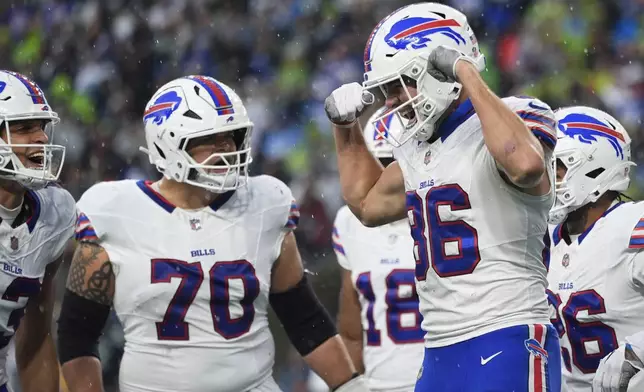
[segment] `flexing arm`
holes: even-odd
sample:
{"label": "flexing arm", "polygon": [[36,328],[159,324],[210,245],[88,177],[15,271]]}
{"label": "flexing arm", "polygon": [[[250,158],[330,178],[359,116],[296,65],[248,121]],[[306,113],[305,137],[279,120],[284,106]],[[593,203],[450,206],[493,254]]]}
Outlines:
{"label": "flexing arm", "polygon": [[355,122],[349,129],[333,125],[338,161],[338,165],[343,196],[349,207],[356,217],[366,226],[370,227],[382,225],[406,218],[405,190],[402,172],[396,161],[384,169],[375,157],[368,151],[359,122]]}
{"label": "flexing arm", "polygon": [[[466,61],[458,61],[456,65],[456,74],[470,98],[482,125],[482,130],[486,146],[509,181],[520,188],[529,189],[536,188],[534,194],[543,194],[549,190],[549,181],[547,177],[545,156],[543,146],[530,130],[524,121],[497,96],[487,86],[474,66]],[[545,192],[541,191],[545,185]]]}
{"label": "flexing arm", "polygon": [[282,244],[281,253],[273,268],[271,287],[270,302],[292,343],[307,363],[330,387],[340,391],[367,391],[366,386],[363,390],[361,383],[361,378],[355,378],[356,371],[349,355],[328,314],[319,302],[305,276],[294,234],[291,232],[286,235]]}
{"label": "flexing arm", "polygon": [[441,45],[435,48],[430,55],[428,61],[428,72],[434,76],[444,75],[449,79],[457,79],[463,86],[464,90],[469,97],[481,122],[485,144],[502,172],[511,183],[531,194],[543,194],[548,192],[550,186],[546,169],[546,161],[542,145],[529,129],[523,120],[498,97],[491,91],[482,79],[472,59],[462,54],[458,50]]}
{"label": "flexing arm", "polygon": [[359,300],[358,294],[353,285],[351,275],[351,271],[342,269],[342,284],[337,322],[339,332],[347,348],[352,361],[360,373],[364,373],[363,352],[363,331],[361,321],[361,306]]}
{"label": "flexing arm", "polygon": [[59,392],[59,369],[56,351],[51,332],[53,309],[55,294],[54,278],[61,262],[62,257],[47,266],[40,293],[35,297],[30,299],[27,305],[24,316],[16,335],[16,362],[23,392]]}
{"label": "flexing arm", "polygon": [[70,392],[103,392],[102,374],[100,361],[98,357],[98,339],[109,314],[114,292],[115,279],[110,261],[107,252],[99,245],[89,242],[81,242],[77,247],[70,268],[67,283],[67,288],[63,302],[59,322],[58,345],[63,374]]}

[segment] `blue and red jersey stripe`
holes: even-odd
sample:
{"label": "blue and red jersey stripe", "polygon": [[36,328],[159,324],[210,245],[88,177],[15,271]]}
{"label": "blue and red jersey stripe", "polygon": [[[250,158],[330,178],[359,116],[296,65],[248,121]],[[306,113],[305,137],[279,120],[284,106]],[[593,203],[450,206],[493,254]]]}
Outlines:
{"label": "blue and red jersey stripe", "polygon": [[98,238],[96,232],[91,223],[89,219],[84,213],[80,213],[77,219],[75,233],[75,238],[77,241],[90,240],[97,240]]}
{"label": "blue and red jersey stripe", "polygon": [[636,225],[631,235],[629,243],[629,248],[634,249],[640,249],[644,248],[644,219],[642,217]]}
{"label": "blue and red jersey stripe", "polygon": [[300,215],[299,208],[294,200],[293,200],[290,207],[289,212],[289,214],[285,227],[286,228],[290,230],[294,230],[296,229],[299,222]]}
{"label": "blue and red jersey stripe", "polygon": [[534,112],[521,110],[516,113],[526,122],[533,133],[538,139],[552,149],[554,149],[557,141],[556,136],[556,120]]}
{"label": "blue and red jersey stripe", "polygon": [[346,256],[346,254],[343,246],[342,246],[337,228],[334,225],[332,233],[332,246],[335,251],[343,255],[344,256]]}

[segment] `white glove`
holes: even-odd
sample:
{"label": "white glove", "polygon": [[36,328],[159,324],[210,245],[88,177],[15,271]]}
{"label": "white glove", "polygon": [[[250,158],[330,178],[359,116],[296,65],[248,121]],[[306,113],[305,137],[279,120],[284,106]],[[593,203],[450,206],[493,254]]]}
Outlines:
{"label": "white glove", "polygon": [[639,392],[644,391],[644,371],[640,371],[634,376],[630,379],[628,386],[627,392]]}
{"label": "white glove", "polygon": [[[630,387],[630,381],[632,380],[633,384],[642,382],[638,380],[642,377],[642,363],[634,353],[629,343],[621,346],[602,359],[593,379],[593,392],[629,392],[633,390],[638,390]],[[634,378],[637,373],[638,377]]]}
{"label": "white glove", "polygon": [[375,97],[369,92],[364,89],[359,83],[353,82],[354,83],[345,84],[333,91],[330,96],[325,99],[325,110],[327,115],[331,122],[337,125],[348,125],[353,124],[366,108],[375,102]]}
{"label": "white glove", "polygon": [[357,376],[359,377],[354,378],[338,387],[333,392],[370,392],[370,391],[367,385],[366,379],[362,376]]}

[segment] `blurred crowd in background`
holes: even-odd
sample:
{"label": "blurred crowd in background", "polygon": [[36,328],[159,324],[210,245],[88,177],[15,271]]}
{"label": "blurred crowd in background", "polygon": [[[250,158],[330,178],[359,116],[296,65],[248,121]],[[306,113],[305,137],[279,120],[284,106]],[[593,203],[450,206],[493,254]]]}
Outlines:
{"label": "blurred crowd in background", "polygon": [[[362,80],[362,57],[364,45],[374,25],[393,10],[412,1],[378,0],[3,0],[0,9],[0,68],[19,71],[37,81],[62,119],[55,140],[68,146],[62,183],[76,197],[97,181],[158,176],[138,147],[144,145],[141,116],[147,101],[158,87],[179,76],[205,73],[233,87],[244,100],[254,124],[252,174],[271,173],[291,186],[300,204],[301,218],[297,236],[308,267],[316,277],[317,290],[333,314],[337,297],[336,269],[329,243],[335,211],[342,205],[330,127],[323,110],[324,98],[341,84]],[[644,162],[642,114],[644,103],[644,0],[453,0],[444,2],[466,13],[489,63],[484,78],[499,96],[520,94],[537,96],[554,107],[584,104],[604,109],[620,120],[633,138],[634,160]],[[278,331],[278,362],[276,377],[285,391],[307,391],[308,371]],[[113,383],[117,370],[121,337],[117,327],[106,330],[104,359],[108,382]],[[638,184],[644,184],[644,164],[635,170],[634,198],[639,196]]]}

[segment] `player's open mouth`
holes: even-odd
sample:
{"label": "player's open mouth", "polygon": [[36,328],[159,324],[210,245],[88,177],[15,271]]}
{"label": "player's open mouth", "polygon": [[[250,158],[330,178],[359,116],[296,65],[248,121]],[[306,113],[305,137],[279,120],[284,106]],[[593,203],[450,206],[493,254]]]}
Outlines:
{"label": "player's open mouth", "polygon": [[415,112],[411,106],[408,106],[404,108],[406,109],[401,110],[400,115],[404,118],[411,121],[415,119]]}
{"label": "player's open mouth", "polygon": [[45,157],[44,152],[40,151],[29,154],[27,157],[28,161],[28,165],[29,167],[42,168],[44,164],[44,159]]}

